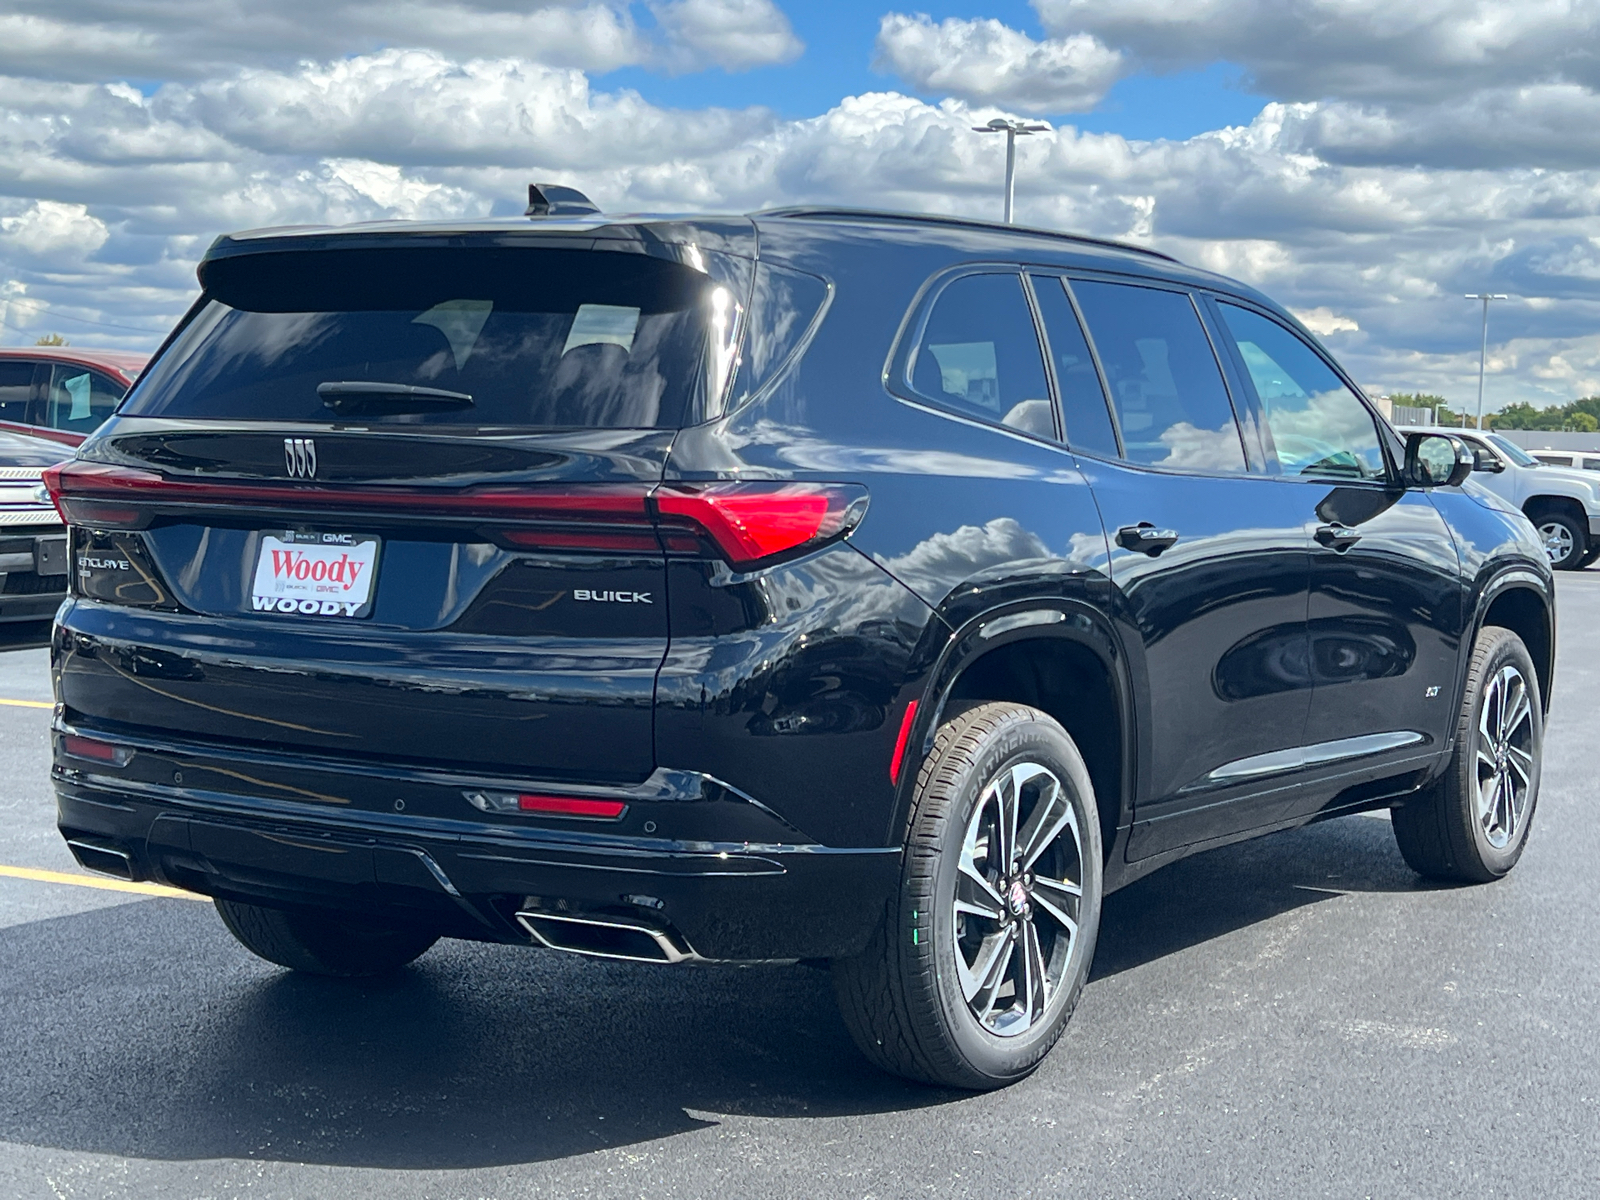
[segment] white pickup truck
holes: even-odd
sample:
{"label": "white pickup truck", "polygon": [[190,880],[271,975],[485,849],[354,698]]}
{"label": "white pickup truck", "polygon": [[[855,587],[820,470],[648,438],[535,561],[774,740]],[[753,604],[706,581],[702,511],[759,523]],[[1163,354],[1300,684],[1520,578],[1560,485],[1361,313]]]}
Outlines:
{"label": "white pickup truck", "polygon": [[[1520,509],[1534,523],[1555,569],[1580,569],[1600,557],[1600,473],[1553,466],[1542,463],[1506,438],[1491,431],[1433,428],[1424,431],[1450,433],[1462,438],[1474,452],[1477,460],[1472,479]],[[1417,427],[1402,427],[1404,433]]]}

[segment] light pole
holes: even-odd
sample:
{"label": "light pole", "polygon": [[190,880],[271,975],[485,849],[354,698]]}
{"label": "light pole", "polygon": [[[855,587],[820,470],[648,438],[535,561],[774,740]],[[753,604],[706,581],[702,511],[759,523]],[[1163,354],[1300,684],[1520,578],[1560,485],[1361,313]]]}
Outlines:
{"label": "light pole", "polygon": [[1035,124],[995,117],[984,126],[972,127],[974,131],[982,133],[1005,133],[1007,141],[1004,201],[1004,222],[1010,224],[1013,220],[1015,168],[1015,141],[1017,137],[1048,130],[1049,125]]}
{"label": "light pole", "polygon": [[1480,431],[1483,427],[1483,416],[1487,339],[1487,328],[1490,301],[1508,299],[1508,294],[1466,294],[1464,298],[1482,301],[1482,341],[1480,357],[1480,371],[1478,393],[1478,402],[1476,426]]}

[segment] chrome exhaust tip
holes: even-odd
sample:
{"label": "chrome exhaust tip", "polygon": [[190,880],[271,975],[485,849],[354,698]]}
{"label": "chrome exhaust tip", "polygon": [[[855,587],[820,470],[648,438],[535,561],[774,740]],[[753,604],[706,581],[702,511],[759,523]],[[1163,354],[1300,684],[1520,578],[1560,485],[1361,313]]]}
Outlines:
{"label": "chrome exhaust tip", "polygon": [[690,961],[706,961],[663,929],[617,916],[559,914],[536,910],[524,910],[516,913],[517,922],[544,948],[611,960],[673,964]]}

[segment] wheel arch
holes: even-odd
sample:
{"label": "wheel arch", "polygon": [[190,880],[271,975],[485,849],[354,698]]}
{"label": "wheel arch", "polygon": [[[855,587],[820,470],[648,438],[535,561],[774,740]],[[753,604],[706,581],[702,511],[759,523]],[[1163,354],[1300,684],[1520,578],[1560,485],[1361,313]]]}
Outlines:
{"label": "wheel arch", "polygon": [[[1542,706],[1548,712],[1553,678],[1555,643],[1555,616],[1550,594],[1537,576],[1527,572],[1513,571],[1497,577],[1485,588],[1479,600],[1477,618],[1471,627],[1474,640],[1478,631],[1487,626],[1503,627],[1511,630],[1522,640],[1533,660],[1540,687]],[[1471,645],[1469,640],[1462,657],[1466,661]]]}
{"label": "wheel arch", "polygon": [[898,782],[892,841],[904,843],[919,768],[932,747],[934,733],[953,708],[965,702],[1008,700],[1039,708],[1062,724],[1082,752],[1096,793],[1104,854],[1109,861],[1119,830],[1129,824],[1136,767],[1135,709],[1126,660],[1111,623],[1093,609],[1066,602],[1030,602],[1002,607],[973,617],[952,636],[930,675],[913,724]]}

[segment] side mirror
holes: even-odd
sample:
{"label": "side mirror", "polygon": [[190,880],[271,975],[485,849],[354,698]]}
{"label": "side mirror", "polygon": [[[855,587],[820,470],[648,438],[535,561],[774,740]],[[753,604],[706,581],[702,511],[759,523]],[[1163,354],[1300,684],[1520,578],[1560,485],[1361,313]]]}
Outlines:
{"label": "side mirror", "polygon": [[1474,450],[1474,470],[1489,473],[1502,473],[1506,469],[1504,463],[1499,458],[1481,450]]}
{"label": "side mirror", "polygon": [[1476,465],[1475,455],[1462,439],[1450,434],[1413,432],[1406,436],[1404,471],[1406,486],[1424,488],[1458,486],[1468,478]]}

